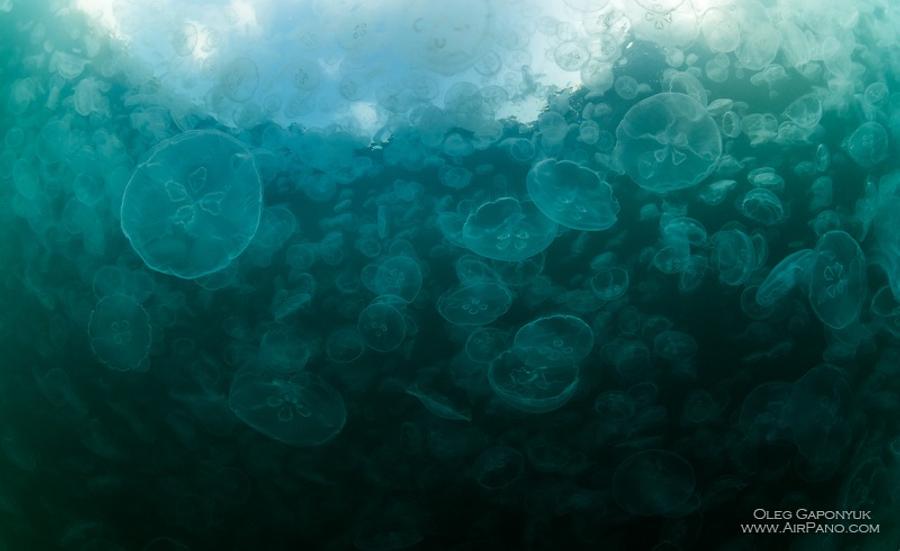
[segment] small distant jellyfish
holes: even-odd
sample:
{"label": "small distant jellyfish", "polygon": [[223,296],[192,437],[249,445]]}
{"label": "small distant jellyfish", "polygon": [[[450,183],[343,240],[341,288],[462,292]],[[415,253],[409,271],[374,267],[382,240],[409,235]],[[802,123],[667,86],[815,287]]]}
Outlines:
{"label": "small distant jellyfish", "polygon": [[617,142],[614,157],[632,179],[642,188],[658,193],[663,193],[695,186],[712,173],[722,153],[722,141],[720,132],[714,120],[697,100],[687,95],[678,93],[660,93],[639,102],[628,111],[616,130]]}
{"label": "small distant jellyfish", "polygon": [[151,344],[151,327],[149,317],[145,309],[131,297],[120,294],[113,294],[100,299],[91,313],[89,323],[90,346],[97,358],[109,368],[118,371],[140,371],[145,369]]}
{"label": "small distant jellyfish", "polygon": [[403,313],[392,305],[384,302],[374,302],[365,308],[359,315],[357,328],[363,340],[368,347],[378,352],[389,352],[399,348],[406,336],[407,326]]}
{"label": "small distant jellyfish", "polygon": [[361,357],[365,349],[365,344],[358,330],[354,328],[347,327],[338,329],[331,333],[326,339],[325,350],[326,354],[330,360],[339,363],[350,363]]}
{"label": "small distant jellyfish", "polygon": [[407,302],[412,302],[418,294],[422,286],[422,273],[418,263],[410,257],[402,255],[398,255],[387,258],[378,264],[374,274],[374,280],[372,284],[372,290],[379,295],[391,295],[398,296]]}
{"label": "small distant jellyfish", "polygon": [[305,371],[288,375],[275,374],[264,370],[245,368],[236,374],[231,386],[228,399],[230,408],[241,421],[262,434],[288,445],[299,447],[310,447],[323,445],[333,439],[343,428],[346,421],[346,411],[343,398],[336,389],[316,375]]}
{"label": "small distant jellyfish", "polygon": [[245,250],[256,234],[262,214],[262,185],[252,155],[240,142],[221,132],[204,130],[186,132],[162,142],[152,150],[147,160],[138,165],[124,191],[121,208],[121,229],[134,249],[148,267],[160,272],[185,279],[195,279],[218,271],[226,267]]}
{"label": "small distant jellyfish", "polygon": [[815,250],[817,255],[812,268],[809,290],[809,299],[813,310],[822,322],[829,327],[839,330],[858,320],[867,292],[866,261],[863,253],[855,239],[843,231],[836,230],[827,232],[820,237]]}
{"label": "small distant jellyfish", "polygon": [[743,215],[752,220],[764,225],[769,226],[778,224],[784,221],[785,217],[785,213],[784,206],[780,198],[771,191],[764,188],[755,188],[748,191],[739,202],[738,208]]}
{"label": "small distant jellyfish", "polygon": [[683,332],[672,330],[668,330],[660,333],[654,338],[654,351],[657,355],[666,360],[674,361],[690,359],[696,354],[698,347],[696,340],[690,335]]}
{"label": "small distant jellyfish", "polygon": [[590,54],[585,46],[577,41],[567,41],[558,45],[555,49],[553,53],[554,60],[559,67],[565,71],[579,71],[589,60]]}
{"label": "small distant jellyfish", "polygon": [[495,281],[472,281],[447,291],[438,299],[437,306],[438,313],[449,322],[455,325],[466,326],[473,326],[486,325],[496,320],[508,311],[512,303],[513,298],[511,292],[503,285]]}
{"label": "small distant jellyfish", "polygon": [[629,513],[640,516],[664,516],[684,511],[694,494],[696,481],[693,467],[680,455],[664,450],[653,449],[636,452],[623,461],[613,473],[613,494],[618,504]]}
{"label": "small distant jellyfish", "polygon": [[556,314],[538,318],[520,328],[515,336],[512,350],[523,363],[533,366],[542,366],[561,367],[580,362],[590,353],[594,344],[594,334],[585,322],[576,316],[560,314]]}
{"label": "small distant jellyfish", "polygon": [[250,58],[241,57],[233,60],[223,66],[220,78],[220,85],[224,94],[230,99],[238,103],[242,103],[251,99],[254,95],[259,85],[260,80],[258,67]]}
{"label": "small distant jellyfish", "polygon": [[861,124],[845,142],[845,148],[852,159],[863,168],[868,169],[872,168],[886,159],[889,152],[889,142],[887,132],[883,126],[876,122],[871,121]]}
{"label": "small distant jellyfish", "polygon": [[495,446],[484,451],[478,458],[474,467],[475,478],[479,485],[488,490],[499,490],[509,486],[519,478],[524,473],[524,455],[516,449],[505,446]]}
{"label": "small distant jellyfish", "polygon": [[543,214],[532,202],[523,202],[513,197],[503,197],[496,200],[484,203],[468,216],[462,228],[462,240],[466,247],[479,255],[496,260],[516,262],[534,256],[546,249],[556,237],[557,225]]}
{"label": "small distant jellyfish", "polygon": [[488,364],[495,360],[499,355],[508,349],[512,341],[512,335],[507,331],[501,329],[488,327],[481,327],[472,332],[467,339],[465,345],[465,351],[468,358],[474,362]]}
{"label": "small distant jellyfish", "polygon": [[603,268],[596,273],[590,280],[591,289],[596,296],[602,300],[607,301],[613,301],[623,296],[627,293],[629,286],[629,274],[626,268],[616,266],[615,267]]}
{"label": "small distant jellyfish", "polygon": [[609,184],[602,180],[596,172],[571,161],[559,161],[547,159],[534,166],[529,172],[527,178],[527,188],[530,197],[545,216],[564,227],[586,231],[600,231],[612,227],[616,222],[620,206]]}

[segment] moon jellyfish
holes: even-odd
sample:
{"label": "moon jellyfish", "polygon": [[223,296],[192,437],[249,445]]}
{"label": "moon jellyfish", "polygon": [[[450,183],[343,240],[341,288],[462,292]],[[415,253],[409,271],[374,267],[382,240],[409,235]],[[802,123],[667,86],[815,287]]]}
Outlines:
{"label": "moon jellyfish", "polygon": [[503,197],[483,204],[470,214],[463,225],[462,240],[466,247],[479,255],[496,260],[509,261],[520,261],[540,253],[552,243],[556,235],[557,225],[543,214],[532,202],[522,202],[513,197]]}
{"label": "moon jellyfish", "polygon": [[756,300],[762,307],[768,307],[773,305],[784,297],[794,288],[802,283],[808,283],[813,266],[817,256],[816,252],[811,249],[802,249],[791,254],[780,261],[771,271],[760,285],[756,293]]}
{"label": "moon jellyfish", "polygon": [[473,281],[449,290],[438,299],[437,306],[438,313],[449,322],[456,325],[469,326],[486,325],[496,320],[508,311],[512,303],[512,294],[504,285],[496,281]]}
{"label": "moon jellyfish", "polygon": [[186,132],[162,142],[152,150],[147,160],[137,166],[124,191],[121,208],[121,229],[137,253],[150,268],[163,273],[187,279],[194,279],[223,269],[244,251],[257,232],[262,212],[262,185],[251,153],[237,140],[221,132],[204,130]]}
{"label": "moon jellyfish", "polygon": [[781,222],[785,219],[785,211],[784,206],[780,198],[771,191],[764,188],[755,188],[748,191],[742,198],[738,204],[738,210],[745,216],[754,221],[767,226],[777,224]]}
{"label": "moon jellyfish", "polygon": [[613,494],[618,504],[629,513],[640,516],[663,516],[684,511],[688,507],[695,490],[695,475],[692,465],[679,455],[665,450],[652,449],[638,452],[625,459],[616,469],[613,476]]}
{"label": "moon jellyfish", "polygon": [[418,262],[407,256],[400,255],[387,258],[378,264],[374,271],[371,290],[379,295],[393,295],[401,298],[408,302],[412,302],[418,294],[422,286],[422,274]]}
{"label": "moon jellyfish", "polygon": [[639,186],[653,192],[662,193],[695,186],[712,173],[722,152],[722,139],[717,125],[704,107],[695,99],[687,95],[678,93],[660,93],[639,102],[628,111],[616,130],[617,141],[614,156],[625,171]]}
{"label": "moon jellyfish", "polygon": [[377,302],[369,305],[359,315],[357,328],[363,340],[368,347],[379,352],[389,352],[398,348],[406,337],[406,320],[400,310],[390,304],[383,302]]}
{"label": "moon jellyfish", "polygon": [[576,316],[559,314],[539,318],[521,327],[515,335],[512,350],[525,365],[547,367],[562,367],[580,362],[590,353],[594,344],[594,336],[590,326]]}
{"label": "moon jellyfish", "polygon": [[843,370],[829,365],[820,365],[809,370],[793,384],[787,416],[792,430],[792,437],[800,453],[811,461],[834,468],[843,458],[843,453],[852,436],[852,430],[846,416],[851,398],[851,389]]}
{"label": "moon jellyfish", "polygon": [[654,352],[662,358],[670,361],[674,361],[690,359],[696,354],[698,347],[696,340],[689,334],[683,332],[672,330],[668,330],[660,333],[654,338]]}
{"label": "moon jellyfish", "polygon": [[883,126],[876,122],[871,121],[862,124],[847,139],[844,145],[851,158],[862,167],[866,169],[872,168],[886,159],[889,152],[889,142],[887,132]]}
{"label": "moon jellyfish", "polygon": [[627,269],[620,267],[601,268],[590,280],[590,285],[593,292],[600,299],[606,301],[613,301],[623,296],[627,293],[629,286],[629,273]]}
{"label": "moon jellyfish", "polygon": [[346,411],[343,398],[338,391],[315,374],[305,371],[289,375],[279,375],[263,370],[244,368],[236,374],[231,386],[229,396],[229,407],[240,420],[257,431],[273,439],[292,446],[303,447],[319,446],[333,439],[342,429],[346,421]]}
{"label": "moon jellyfish", "polygon": [[262,337],[258,357],[258,367],[280,372],[298,371],[304,369],[312,354],[310,344],[303,339],[295,328],[287,325],[277,324],[267,331]]}
{"label": "moon jellyfish", "polygon": [[608,229],[616,223],[620,206],[609,184],[602,180],[596,172],[571,161],[557,161],[553,159],[547,159],[534,166],[529,172],[527,178],[527,189],[530,197],[545,216],[560,225],[573,229],[587,231],[598,231]]}
{"label": "moon jellyfish", "polygon": [[149,317],[145,309],[131,297],[120,294],[113,294],[99,300],[91,313],[88,328],[91,349],[99,360],[109,368],[118,371],[130,371],[141,370],[145,368],[151,344],[151,327]]}
{"label": "moon jellyfish", "polygon": [[508,349],[512,339],[512,335],[508,332],[502,329],[487,327],[477,329],[470,334],[465,343],[465,351],[468,358],[475,362],[488,364],[496,359],[500,354]]}
{"label": "moon jellyfish", "polygon": [[524,455],[516,449],[505,446],[495,446],[484,451],[477,459],[474,468],[475,479],[480,486],[489,490],[497,490],[507,487],[517,480],[524,473]]}
{"label": "moon jellyfish", "polygon": [[747,282],[757,266],[756,250],[750,237],[742,231],[737,229],[719,231],[712,236],[713,251],[710,259],[719,274],[719,280],[726,285],[739,286]]}
{"label": "moon jellyfish", "polygon": [[574,395],[580,380],[578,365],[572,364],[557,367],[545,366],[531,366],[522,362],[514,352],[506,351],[492,362],[488,370],[488,380],[493,391],[503,402],[512,407],[530,413],[546,413],[560,408]]}
{"label": "moon jellyfish", "polygon": [[856,321],[860,313],[867,291],[866,264],[864,255],[857,242],[847,232],[835,230],[825,233],[819,240],[816,247],[816,258],[812,268],[809,292],[809,299],[813,310],[824,324],[835,329],[841,329]]}
{"label": "moon jellyfish", "polygon": [[328,358],[337,363],[351,363],[360,357],[363,353],[365,349],[365,344],[362,337],[356,328],[346,327],[337,330],[331,333],[326,340],[325,351]]}

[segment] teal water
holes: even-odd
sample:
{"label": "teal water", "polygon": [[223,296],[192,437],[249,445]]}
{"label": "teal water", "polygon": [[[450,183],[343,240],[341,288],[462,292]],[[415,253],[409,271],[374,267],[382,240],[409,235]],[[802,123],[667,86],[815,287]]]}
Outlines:
{"label": "teal water", "polygon": [[[716,0],[466,0],[446,5],[422,0],[346,1],[0,0],[0,549],[4,550],[591,549],[898,549],[900,532],[900,202],[897,16],[891,3]],[[754,515],[805,511],[865,511],[870,520],[795,525]],[[748,534],[753,524],[781,527],[778,536]]]}

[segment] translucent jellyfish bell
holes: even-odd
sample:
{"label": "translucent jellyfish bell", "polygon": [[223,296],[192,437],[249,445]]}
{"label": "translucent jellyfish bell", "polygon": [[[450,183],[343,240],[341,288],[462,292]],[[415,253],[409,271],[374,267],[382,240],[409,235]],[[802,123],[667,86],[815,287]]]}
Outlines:
{"label": "translucent jellyfish bell", "polygon": [[579,362],[589,354],[594,344],[594,335],[589,326],[582,319],[571,315],[557,314],[539,318],[521,327],[515,336],[512,350],[522,362],[528,365],[561,367]]}
{"label": "translucent jellyfish bell", "polygon": [[398,348],[406,337],[407,327],[403,313],[393,305],[386,302],[373,302],[360,313],[357,326],[358,331],[366,345],[373,350],[380,352],[389,352]]}
{"label": "translucent jellyfish bell", "polygon": [[496,200],[484,203],[468,216],[462,230],[462,239],[465,246],[479,255],[496,260],[509,261],[520,261],[538,254],[548,247],[556,237],[557,225],[538,210],[534,203],[520,201],[513,197],[503,197]]}
{"label": "translucent jellyfish bell", "polygon": [[497,281],[471,281],[446,291],[438,300],[437,309],[440,315],[450,323],[463,326],[476,326],[489,324],[497,319],[507,312],[512,304],[513,296],[506,286]]}
{"label": "translucent jellyfish bell", "polygon": [[339,392],[316,375],[305,371],[288,376],[246,367],[237,373],[231,386],[228,405],[238,418],[252,428],[271,438],[292,446],[303,447],[319,446],[333,439],[342,429],[346,421],[346,411],[343,399]]}
{"label": "translucent jellyfish bell", "polygon": [[843,231],[831,231],[824,234],[819,240],[816,247],[817,255],[812,268],[809,292],[809,299],[813,310],[824,324],[835,329],[842,329],[857,320],[867,293],[866,263],[864,255],[857,242],[850,235]]}
{"label": "translucent jellyfish bell", "polygon": [[678,93],[660,93],[640,101],[628,111],[616,130],[617,144],[614,153],[615,158],[633,180],[644,189],[659,193],[692,187],[698,184],[713,171],[722,152],[722,140],[718,127],[703,105],[690,96]]}
{"label": "translucent jellyfish bell", "polygon": [[194,279],[222,270],[244,251],[257,232],[262,212],[262,185],[251,153],[237,140],[221,132],[204,130],[186,132],[162,142],[152,150],[147,160],[138,165],[125,189],[121,209],[121,228],[136,252],[151,269],[185,279]]}
{"label": "translucent jellyfish bell", "polygon": [[544,366],[530,366],[521,361],[515,353],[509,351],[503,353],[492,362],[488,370],[488,378],[491,388],[502,401],[514,408],[531,413],[546,413],[560,408],[574,395],[580,380],[579,367],[573,364],[556,367]]}
{"label": "translucent jellyfish bell", "polygon": [[529,195],[544,215],[560,225],[577,230],[596,231],[608,229],[616,223],[620,206],[609,184],[601,180],[596,172],[571,161],[557,161],[553,159],[547,159],[534,166],[527,175],[527,187]]}
{"label": "translucent jellyfish bell", "polygon": [[130,371],[141,370],[145,368],[151,344],[151,325],[146,310],[131,297],[119,294],[114,294],[100,299],[91,313],[89,323],[89,334],[91,348],[99,360],[111,369],[118,371]]}

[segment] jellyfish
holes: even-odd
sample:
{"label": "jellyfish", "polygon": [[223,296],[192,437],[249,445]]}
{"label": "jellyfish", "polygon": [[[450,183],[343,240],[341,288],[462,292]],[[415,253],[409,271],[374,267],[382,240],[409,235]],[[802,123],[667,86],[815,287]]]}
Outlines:
{"label": "jellyfish", "polygon": [[813,310],[822,322],[829,327],[836,329],[843,329],[858,319],[867,291],[866,263],[864,255],[857,242],[845,231],[836,230],[828,232],[821,236],[817,244],[815,261],[812,267],[809,290],[809,299]]}
{"label": "jellyfish", "polygon": [[222,66],[220,78],[220,86],[224,95],[235,102],[240,103],[246,102],[252,98],[256,92],[260,80],[258,67],[251,59],[244,57],[238,57]]}
{"label": "jellyfish", "polygon": [[713,251],[711,258],[714,268],[719,272],[719,280],[726,285],[739,286],[747,282],[757,267],[758,261],[753,243],[750,237],[742,231],[737,229],[719,231],[712,236]]}
{"label": "jellyfish", "polygon": [[132,297],[120,294],[114,294],[103,297],[98,301],[90,315],[88,330],[91,348],[97,358],[110,369],[118,371],[141,371],[146,369],[152,340],[151,335],[152,331],[148,314],[141,304],[137,303]]}
{"label": "jellyfish", "polygon": [[696,99],[684,94],[667,92],[654,95],[637,103],[628,111],[616,130],[617,142],[614,156],[625,171],[639,186],[652,192],[661,193],[692,187],[698,184],[713,171],[722,153],[722,141],[718,127],[706,110]]}
{"label": "jellyfish", "polygon": [[290,374],[279,374],[252,368],[244,368],[237,373],[231,385],[228,400],[230,408],[240,420],[255,430],[273,439],[291,446],[302,447],[320,446],[332,440],[344,427],[346,420],[346,411],[343,398],[337,390],[318,376],[308,371]]}
{"label": "jellyfish", "polygon": [[887,131],[881,124],[873,121],[868,121],[859,126],[846,140],[844,146],[852,159],[863,168],[870,169],[882,162],[887,158],[889,151],[889,143]]}
{"label": "jellyfish", "polygon": [[499,490],[509,486],[517,480],[524,472],[524,458],[521,452],[508,446],[496,446],[487,449],[478,457],[473,468],[476,481],[482,487],[488,490]]}
{"label": "jellyfish", "polygon": [[378,264],[374,272],[371,290],[379,295],[391,295],[400,297],[407,302],[412,302],[418,294],[422,286],[422,276],[421,269],[418,263],[408,256],[402,255],[387,257]]}
{"label": "jellyfish", "polygon": [[520,261],[536,255],[546,249],[556,237],[557,225],[543,214],[532,202],[523,202],[513,197],[504,197],[482,204],[469,215],[462,228],[462,242],[472,251],[487,258],[504,261]]}
{"label": "jellyfish", "polygon": [[608,229],[616,223],[620,207],[609,184],[601,180],[596,172],[571,161],[557,161],[548,158],[534,166],[529,172],[527,178],[527,188],[530,197],[545,216],[560,225],[572,229],[588,231],[598,231]]}
{"label": "jellyfish", "polygon": [[262,336],[258,358],[257,368],[272,370],[278,372],[285,372],[298,371],[304,369],[312,354],[310,343],[303,339],[294,327],[277,323]]}
{"label": "jellyfish", "polygon": [[489,327],[480,327],[468,335],[465,345],[465,351],[468,358],[475,362],[479,363],[488,364],[495,360],[500,354],[508,349],[512,341],[512,335],[507,331],[501,329]]}
{"label": "jellyfish", "polygon": [[162,142],[152,150],[147,160],[138,165],[125,188],[121,208],[121,229],[136,252],[148,267],[163,273],[186,279],[194,279],[222,270],[242,253],[256,234],[262,214],[262,186],[252,155],[240,142],[221,132],[204,130],[186,132]]}
{"label": "jellyfish", "polygon": [[402,312],[393,305],[385,302],[373,302],[359,314],[357,329],[366,345],[373,350],[380,352],[389,352],[398,348],[406,337],[407,329],[407,323]]}
{"label": "jellyfish", "polygon": [[741,213],[748,218],[763,225],[769,226],[778,224],[784,221],[785,217],[785,211],[784,206],[780,198],[771,191],[764,188],[755,188],[750,190],[743,196],[738,204],[738,208]]}
{"label": "jellyfish", "polygon": [[801,249],[787,256],[774,266],[763,282],[759,286],[756,293],[756,300],[762,307],[768,307],[773,305],[784,297],[793,289],[799,285],[808,283],[817,254],[811,249]]}
{"label": "jellyfish", "polygon": [[582,320],[576,316],[561,314],[555,314],[539,318],[521,327],[514,337],[513,351],[522,362],[530,366],[553,367],[562,367],[580,362],[591,352],[594,344],[594,336],[590,327]]}
{"label": "jellyfish", "polygon": [[497,281],[487,280],[466,282],[457,287],[450,289],[440,296],[437,303],[437,309],[439,314],[450,323],[463,326],[477,326],[491,323],[506,313],[512,304],[513,296],[506,286]]}
{"label": "jellyfish", "polygon": [[591,277],[590,284],[592,290],[595,295],[602,300],[607,301],[612,301],[622,297],[626,294],[629,288],[629,273],[626,268],[618,266],[614,266],[600,269],[595,275]]}
{"label": "jellyfish", "polygon": [[417,398],[422,405],[431,413],[436,416],[443,419],[453,421],[472,421],[471,413],[464,408],[456,405],[445,395],[432,391],[426,390],[419,385],[413,384],[406,389],[406,393]]}
{"label": "jellyfish", "polygon": [[325,351],[328,358],[337,363],[351,363],[360,357],[363,353],[365,349],[365,344],[362,336],[356,328],[348,327],[344,327],[334,331],[326,338]]}
{"label": "jellyfish", "polygon": [[683,512],[689,507],[691,499],[694,495],[696,481],[693,467],[681,455],[665,450],[651,449],[634,453],[625,459],[616,469],[613,475],[613,494],[617,503],[628,513],[639,516],[666,516]]}
{"label": "jellyfish", "polygon": [[654,352],[662,358],[671,361],[687,360],[691,358],[696,354],[698,347],[696,340],[690,335],[680,331],[669,330],[659,333],[654,339]]}
{"label": "jellyfish", "polygon": [[491,388],[502,401],[513,408],[530,413],[545,413],[558,409],[571,399],[577,389],[580,379],[578,365],[572,364],[557,367],[543,366],[530,366],[521,361],[515,353],[508,351],[498,356],[491,364],[488,370],[488,380]]}

